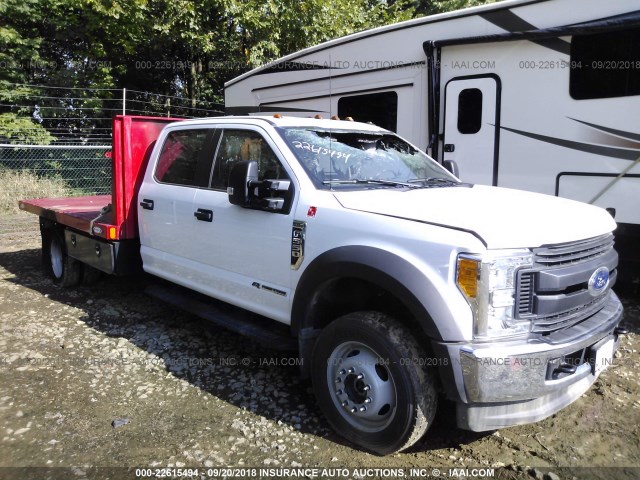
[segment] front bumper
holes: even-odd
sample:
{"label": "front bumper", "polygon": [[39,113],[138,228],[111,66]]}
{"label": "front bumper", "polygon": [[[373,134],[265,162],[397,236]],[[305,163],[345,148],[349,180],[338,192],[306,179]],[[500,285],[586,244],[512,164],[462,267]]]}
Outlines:
{"label": "front bumper", "polygon": [[599,312],[581,323],[564,330],[523,342],[477,344],[439,344],[447,350],[457,389],[457,419],[459,427],[475,431],[483,431],[540,420],[556,412],[576,400],[594,383],[602,369],[596,364],[595,359],[602,364],[601,354],[611,356],[617,348],[618,338],[614,331],[622,316],[622,306],[616,295],[610,290],[607,302]]}

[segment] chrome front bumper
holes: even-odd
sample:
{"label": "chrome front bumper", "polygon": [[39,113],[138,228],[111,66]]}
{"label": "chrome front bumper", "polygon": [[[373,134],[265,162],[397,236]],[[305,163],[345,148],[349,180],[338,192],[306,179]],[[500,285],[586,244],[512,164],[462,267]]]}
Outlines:
{"label": "chrome front bumper", "polygon": [[606,305],[597,313],[583,322],[570,328],[525,342],[477,344],[441,344],[448,352],[457,386],[459,398],[457,416],[459,427],[476,431],[484,431],[512,425],[534,422],[551,415],[576,400],[595,382],[601,370],[595,361],[599,349],[606,350],[609,355],[617,349],[618,338],[614,331],[622,316],[622,306],[616,295],[611,291]]}

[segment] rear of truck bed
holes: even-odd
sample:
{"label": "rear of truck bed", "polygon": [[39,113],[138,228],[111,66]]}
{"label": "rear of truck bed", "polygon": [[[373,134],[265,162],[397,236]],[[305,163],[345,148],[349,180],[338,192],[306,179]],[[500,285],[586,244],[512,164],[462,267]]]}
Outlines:
{"label": "rear of truck bed", "polygon": [[112,195],[32,199],[19,201],[20,209],[39,216],[43,245],[43,258],[54,279],[61,283],[70,285],[78,282],[85,276],[84,271],[91,272],[95,270],[107,273],[123,274],[140,269],[139,247],[136,206],[137,193],[155,142],[164,126],[181,119],[133,116],[116,116],[113,121],[112,142]]}

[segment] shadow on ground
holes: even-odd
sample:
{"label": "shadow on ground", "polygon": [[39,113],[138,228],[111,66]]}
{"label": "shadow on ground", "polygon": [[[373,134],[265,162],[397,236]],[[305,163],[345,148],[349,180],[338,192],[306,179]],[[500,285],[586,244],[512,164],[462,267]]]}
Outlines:
{"label": "shadow on ground", "polygon": [[[60,289],[40,272],[40,250],[32,249],[0,254],[0,265],[14,276],[5,280],[45,295],[50,299],[82,310],[81,320],[91,328],[113,338],[123,338],[144,351],[162,359],[167,372],[232,405],[251,411],[272,421],[287,424],[303,432],[328,439],[339,444],[349,445],[332,431],[316,406],[309,382],[299,379],[296,355],[275,351],[234,333],[216,327],[196,317],[174,309],[146,295],[144,289],[156,280],[146,275],[124,278],[106,277],[94,286],[83,286],[72,289]],[[449,402],[442,402],[437,417],[432,427],[422,440],[407,451],[411,454],[440,449],[457,448],[474,442],[488,435],[464,431],[455,427],[455,407]],[[627,312],[624,324],[631,331],[640,333],[640,312],[637,299],[623,296]]]}

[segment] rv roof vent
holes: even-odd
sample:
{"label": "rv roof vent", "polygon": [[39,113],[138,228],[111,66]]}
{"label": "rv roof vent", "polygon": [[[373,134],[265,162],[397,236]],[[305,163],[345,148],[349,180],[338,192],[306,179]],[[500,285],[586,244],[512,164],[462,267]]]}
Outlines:
{"label": "rv roof vent", "polygon": [[277,113],[273,115],[273,117],[278,119],[283,118],[282,114],[278,113]]}
{"label": "rv roof vent", "polygon": [[323,119],[323,117],[321,115],[317,114],[312,118],[317,119]]}
{"label": "rv roof vent", "polygon": [[337,115],[333,115],[332,117],[331,115],[331,120],[340,120],[340,119]]}
{"label": "rv roof vent", "polygon": [[352,117],[348,116],[347,118],[346,116],[344,120],[347,121],[354,122],[354,119]]}

